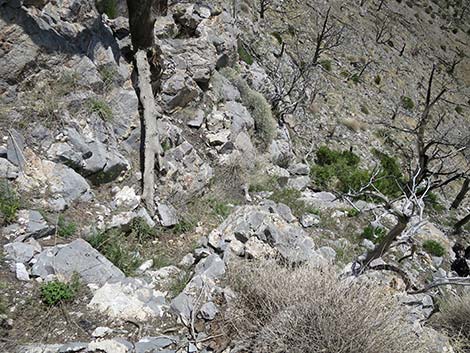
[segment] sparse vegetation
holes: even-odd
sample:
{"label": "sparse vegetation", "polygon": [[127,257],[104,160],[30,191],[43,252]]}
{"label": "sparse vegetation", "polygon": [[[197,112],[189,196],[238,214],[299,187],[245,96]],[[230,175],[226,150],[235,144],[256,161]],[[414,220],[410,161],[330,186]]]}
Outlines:
{"label": "sparse vegetation", "polygon": [[307,206],[304,201],[300,200],[301,192],[295,189],[279,189],[274,191],[269,198],[277,203],[282,203],[288,206],[296,217],[299,217],[306,213],[318,214],[318,210]]}
{"label": "sparse vegetation", "polygon": [[229,272],[230,287],[237,291],[237,297],[230,305],[230,309],[226,314],[226,320],[244,344],[247,351],[262,353],[282,352],[287,350],[292,353],[319,352],[374,353],[411,353],[426,352],[426,344],[417,338],[405,317],[405,313],[391,295],[385,293],[382,289],[357,282],[339,280],[334,272],[326,268],[319,269],[308,265],[292,267],[282,267],[274,261],[266,261],[233,265]]}
{"label": "sparse vegetation", "polygon": [[470,294],[467,292],[460,296],[456,295],[450,295],[444,298],[439,301],[439,312],[431,318],[431,324],[435,327],[445,332],[450,337],[452,345],[456,353],[467,353],[470,349],[470,320],[468,319],[470,316]]}
{"label": "sparse vegetation", "polygon": [[368,227],[365,227],[361,235],[362,238],[367,239],[375,243],[380,243],[385,235],[386,235],[386,229],[382,227],[374,227],[370,225],[366,226]]}
{"label": "sparse vegetation", "polygon": [[264,142],[265,146],[269,146],[276,134],[277,123],[275,119],[273,118],[271,108],[265,97],[261,93],[257,92],[250,88],[246,81],[241,78],[236,72],[236,71],[230,68],[225,68],[220,72],[227,78],[237,87],[240,92],[243,104],[250,109],[252,115],[255,122],[255,128],[262,141]]}
{"label": "sparse vegetation", "polygon": [[108,103],[107,103],[103,100],[95,98],[90,98],[87,103],[87,107],[89,112],[98,114],[103,120],[108,121],[112,119],[113,115],[112,109],[111,108]]}
{"label": "sparse vegetation", "polygon": [[360,108],[361,112],[366,115],[369,115],[370,114],[369,110],[366,105],[361,105]]}
{"label": "sparse vegetation", "polygon": [[380,75],[376,75],[374,79],[375,84],[380,85],[380,84],[382,80]]}
{"label": "sparse vegetation", "polygon": [[69,301],[74,299],[78,290],[80,284],[78,277],[75,273],[70,283],[68,283],[57,281],[53,281],[42,284],[40,288],[40,292],[41,298],[44,303],[49,306],[53,306],[64,302]]}
{"label": "sparse vegetation", "polygon": [[424,242],[423,243],[423,248],[430,254],[434,256],[440,257],[444,255],[445,255],[445,248],[438,241],[432,240],[428,240]]}
{"label": "sparse vegetation", "polygon": [[20,207],[20,202],[19,198],[14,190],[12,189],[7,180],[0,180],[0,212],[1,214],[0,223],[10,224],[16,220],[16,214]]}
{"label": "sparse vegetation", "polygon": [[332,67],[331,62],[330,60],[323,60],[318,63],[327,71],[330,72],[332,71]]}
{"label": "sparse vegetation", "polygon": [[251,55],[242,44],[239,44],[238,49],[239,58],[243,61],[249,65],[252,65],[254,61],[253,57]]}
{"label": "sparse vegetation", "polygon": [[76,224],[73,222],[67,222],[63,215],[59,215],[57,223],[57,235],[64,238],[68,238],[74,235],[77,229]]}
{"label": "sparse vegetation", "polygon": [[410,97],[404,96],[401,99],[401,103],[403,108],[407,110],[411,111],[414,109],[415,105],[413,101]]}
{"label": "sparse vegetation", "polygon": [[109,18],[113,19],[117,17],[118,15],[118,5],[117,0],[97,0],[96,4],[97,8],[100,13],[105,13]]}
{"label": "sparse vegetation", "polygon": [[463,114],[463,108],[459,105],[458,104],[455,108],[455,111],[459,114]]}

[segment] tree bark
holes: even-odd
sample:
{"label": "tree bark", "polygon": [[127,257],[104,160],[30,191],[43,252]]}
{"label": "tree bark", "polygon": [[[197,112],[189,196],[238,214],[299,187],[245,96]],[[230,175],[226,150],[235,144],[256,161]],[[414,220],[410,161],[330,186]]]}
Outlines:
{"label": "tree bark", "polygon": [[143,111],[143,115],[144,147],[143,179],[142,184],[143,185],[142,198],[148,211],[153,215],[154,211],[154,196],[155,174],[155,156],[161,156],[161,147],[157,130],[157,112],[150,78],[151,74],[146,50],[140,49],[135,55],[136,64],[138,75],[139,96]]}
{"label": "tree bark", "polygon": [[458,234],[462,231],[462,227],[466,225],[469,221],[470,223],[470,213],[456,223],[454,226],[454,233]]}
{"label": "tree bark", "polygon": [[129,15],[129,23],[132,43],[134,51],[151,48],[154,44],[154,30],[155,17],[152,10],[154,0],[127,0],[127,4]]}
{"label": "tree bark", "polygon": [[362,270],[366,269],[372,261],[380,257],[387,252],[391,245],[396,239],[406,228],[410,218],[404,217],[399,219],[397,223],[379,244],[377,244],[375,248],[367,254],[366,258],[363,263]]}
{"label": "tree bark", "polygon": [[451,209],[457,209],[460,205],[463,200],[470,189],[470,177],[465,179],[460,191],[459,192],[452,204],[450,208]]}

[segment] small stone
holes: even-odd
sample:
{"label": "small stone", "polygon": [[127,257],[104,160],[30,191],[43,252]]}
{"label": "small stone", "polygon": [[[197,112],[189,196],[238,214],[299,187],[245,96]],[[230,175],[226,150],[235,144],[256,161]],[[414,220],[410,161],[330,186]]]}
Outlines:
{"label": "small stone", "polygon": [[15,266],[16,278],[21,281],[29,281],[30,279],[29,274],[27,270],[25,265],[22,263],[16,263]]}
{"label": "small stone", "polygon": [[228,142],[228,138],[230,134],[230,130],[223,130],[219,132],[207,134],[208,141],[211,146],[218,146],[223,145]]}
{"label": "small stone", "polygon": [[367,249],[368,250],[373,250],[375,247],[375,245],[371,240],[367,239],[363,239],[363,242],[362,240],[361,245]]}
{"label": "small stone", "polygon": [[305,228],[307,228],[311,227],[320,223],[320,219],[319,216],[312,214],[305,214],[301,216],[300,221],[301,225]]}
{"label": "small stone", "polygon": [[133,187],[125,186],[123,188],[116,193],[114,200],[116,207],[125,207],[129,209],[133,210],[138,207],[138,206],[140,202],[140,196],[136,195],[135,191]]}
{"label": "small stone", "polygon": [[296,175],[309,175],[310,171],[309,165],[301,163],[296,163],[298,164],[291,165],[288,169],[291,174]]}
{"label": "small stone", "polygon": [[210,302],[203,304],[200,310],[201,316],[206,320],[213,320],[218,312],[218,310],[216,306],[213,302]]}
{"label": "small stone", "polygon": [[188,126],[194,128],[200,128],[204,122],[204,120],[205,116],[203,111],[202,110],[198,110],[197,112],[196,110],[194,117],[189,121],[187,123]]}
{"label": "small stone", "polygon": [[175,225],[179,222],[176,210],[171,205],[162,203],[157,203],[157,211],[159,215],[161,225],[165,227],[170,227]]}
{"label": "small stone", "polygon": [[98,327],[92,332],[92,336],[97,338],[101,338],[113,332],[113,331],[111,328],[107,327]]}
{"label": "small stone", "polygon": [[141,273],[145,272],[153,266],[153,259],[150,259],[144,262],[138,267],[137,271]]}
{"label": "small stone", "polygon": [[193,254],[189,253],[183,257],[179,264],[179,266],[187,268],[191,267],[194,263],[195,262],[195,258],[194,258]]}

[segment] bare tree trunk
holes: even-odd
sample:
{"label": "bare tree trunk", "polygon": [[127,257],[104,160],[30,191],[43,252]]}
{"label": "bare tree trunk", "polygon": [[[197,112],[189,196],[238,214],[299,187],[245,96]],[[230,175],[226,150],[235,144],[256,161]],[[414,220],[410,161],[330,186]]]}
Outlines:
{"label": "bare tree trunk", "polygon": [[466,225],[469,221],[470,223],[470,213],[456,223],[454,226],[454,233],[457,234],[461,233],[462,229],[462,227]]}
{"label": "bare tree trunk", "polygon": [[451,209],[457,209],[460,205],[463,200],[470,189],[470,177],[465,179],[460,191],[453,202],[450,208]]}
{"label": "bare tree trunk", "polygon": [[155,174],[155,156],[161,156],[161,147],[157,130],[157,112],[151,82],[151,73],[146,50],[140,49],[135,55],[136,64],[138,75],[139,98],[142,106],[143,112],[144,150],[143,177],[142,186],[143,184],[142,198],[148,211],[152,214],[154,213],[154,196]]}
{"label": "bare tree trunk", "polygon": [[367,254],[366,258],[363,263],[365,265],[361,268],[364,269],[369,266],[372,261],[380,257],[387,252],[391,245],[396,239],[406,228],[410,219],[404,217],[401,219],[399,219],[397,224],[390,231],[379,244],[377,244],[375,248]]}

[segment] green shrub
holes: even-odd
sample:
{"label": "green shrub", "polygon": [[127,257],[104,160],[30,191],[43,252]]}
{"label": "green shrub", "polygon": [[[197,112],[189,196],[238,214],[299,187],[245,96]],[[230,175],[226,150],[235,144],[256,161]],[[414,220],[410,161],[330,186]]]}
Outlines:
{"label": "green shrub", "polygon": [[3,223],[9,224],[15,221],[17,213],[20,207],[20,202],[19,198],[14,190],[10,186],[6,180],[0,180],[0,212],[2,216]]}
{"label": "green shrub", "polygon": [[109,89],[112,84],[115,80],[118,73],[112,66],[104,65],[102,65],[98,67],[98,71],[101,77],[101,78],[105,85],[105,90]]}
{"label": "green shrub", "polygon": [[375,149],[371,152],[380,160],[380,164],[381,170],[377,176],[377,180],[374,184],[379,190],[381,192],[385,195],[393,197],[398,197],[402,192],[402,188],[404,184],[404,178],[401,169],[400,165],[397,159]]}
{"label": "green shrub", "polygon": [[360,213],[360,211],[354,208],[352,208],[347,211],[347,217],[353,218],[351,217],[357,217]]}
{"label": "green shrub", "polygon": [[325,69],[325,70],[329,72],[332,71],[332,67],[331,62],[330,60],[323,60],[318,63]]}
{"label": "green shrub", "polygon": [[67,222],[63,216],[59,214],[57,225],[57,234],[61,237],[68,238],[75,234],[77,228],[75,223],[73,222]]}
{"label": "green shrub", "polygon": [[355,73],[355,75],[354,73],[351,77],[350,75],[349,81],[350,80],[356,84],[359,84],[361,80],[360,76],[359,75]]}
{"label": "green shrub", "polygon": [[361,112],[366,115],[369,115],[370,113],[368,108],[366,107],[368,106],[362,105],[360,107]]}
{"label": "green shrub", "polygon": [[74,299],[78,290],[79,286],[78,275],[73,275],[71,283],[66,283],[58,281],[54,281],[45,283],[41,285],[40,290],[40,295],[42,300],[45,304],[49,306],[53,306],[59,304],[63,302],[69,301]]}
{"label": "green shrub", "polygon": [[138,254],[137,249],[137,245],[130,241],[127,241],[125,234],[113,229],[105,232],[98,232],[90,236],[87,240],[93,247],[99,251],[116,266],[122,270],[127,276],[131,276],[139,266],[142,260]]}
{"label": "green shrub", "polygon": [[277,123],[272,114],[271,107],[262,94],[250,88],[246,81],[241,78],[236,71],[230,68],[221,69],[221,74],[228,78],[238,89],[241,95],[242,103],[250,110],[255,123],[255,127],[256,131],[266,146],[269,146],[276,135]]}
{"label": "green shrub", "polygon": [[92,113],[97,113],[103,120],[108,121],[112,119],[113,115],[112,109],[111,108],[108,103],[102,100],[94,98],[90,98],[87,103],[87,107],[89,112]]}
{"label": "green shrub", "polygon": [[381,82],[381,76],[379,75],[377,75],[374,80],[375,84],[379,85]]}
{"label": "green shrub", "polygon": [[215,198],[207,198],[206,200],[208,205],[213,213],[217,216],[222,217],[220,218],[224,219],[231,213],[232,207],[225,202]]}
{"label": "green shrub", "polygon": [[423,243],[423,248],[430,254],[434,256],[440,257],[444,255],[445,253],[445,249],[438,241],[432,240],[428,240],[424,242]]}
{"label": "green shrub", "polygon": [[[439,198],[438,197],[435,193],[431,192],[429,192],[425,195],[424,199],[425,205],[432,208],[434,210],[439,212],[445,210],[445,206],[444,206],[439,202]],[[422,190],[418,190],[418,194],[420,191]]]}
{"label": "green shrub", "polygon": [[462,114],[463,112],[463,108],[459,105],[455,107],[455,111],[459,114]]}
{"label": "green shrub", "polygon": [[413,101],[410,97],[404,96],[401,99],[401,101],[402,107],[410,111],[414,109],[415,105]]}
{"label": "green shrub", "polygon": [[368,227],[365,227],[361,235],[362,238],[367,239],[375,243],[380,243],[387,232],[385,228],[381,227],[374,227],[370,225],[366,226]]}
{"label": "green shrub", "polygon": [[118,15],[118,5],[117,0],[97,0],[96,4],[97,8],[100,13],[104,13],[111,19],[115,19]]}
{"label": "green shrub", "polygon": [[248,64],[248,65],[252,65],[254,61],[253,57],[250,54],[242,44],[239,44],[238,47],[238,52],[240,60],[241,60]]}

